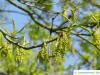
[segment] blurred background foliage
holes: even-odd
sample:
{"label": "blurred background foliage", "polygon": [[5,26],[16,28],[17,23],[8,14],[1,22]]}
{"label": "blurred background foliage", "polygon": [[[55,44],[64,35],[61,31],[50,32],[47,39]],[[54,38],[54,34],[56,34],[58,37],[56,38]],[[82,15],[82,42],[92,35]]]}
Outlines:
{"label": "blurred background foliage", "polygon": [[[100,0],[0,0],[0,74],[5,75],[56,75],[54,74],[61,75],[71,75],[73,71],[73,70],[80,69],[94,69],[99,70],[100,68],[100,59],[99,55],[100,51]],[[24,17],[20,18],[13,19],[13,15],[11,15],[12,12],[15,16],[15,14],[19,14],[19,16],[23,15],[28,18],[27,19],[24,24],[19,23],[20,27],[17,23],[19,21],[23,21],[26,19],[22,18]],[[10,10],[10,8],[13,8],[13,9],[13,10]],[[13,7],[14,5],[15,9],[14,8]]]}

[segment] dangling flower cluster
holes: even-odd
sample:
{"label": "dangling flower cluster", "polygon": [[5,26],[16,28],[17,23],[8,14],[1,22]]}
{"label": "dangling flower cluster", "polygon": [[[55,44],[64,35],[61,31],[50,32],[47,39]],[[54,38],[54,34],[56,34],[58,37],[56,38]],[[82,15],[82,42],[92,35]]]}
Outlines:
{"label": "dangling flower cluster", "polygon": [[16,50],[16,60],[18,63],[22,63],[24,58],[25,54],[24,50]]}
{"label": "dangling flower cluster", "polygon": [[70,42],[69,35],[63,32],[64,33],[61,33],[60,37],[57,42],[57,45],[54,51],[53,50],[53,55],[55,56],[59,56],[63,57],[66,53],[68,49],[69,51],[71,40]]}
{"label": "dangling flower cluster", "polygon": [[48,62],[48,52],[45,45],[38,54],[37,58],[39,59],[39,62],[43,64],[43,63]]}
{"label": "dangling flower cluster", "polygon": [[94,32],[94,36],[93,37],[95,38],[93,38],[96,45],[100,48],[100,27],[96,28]]}

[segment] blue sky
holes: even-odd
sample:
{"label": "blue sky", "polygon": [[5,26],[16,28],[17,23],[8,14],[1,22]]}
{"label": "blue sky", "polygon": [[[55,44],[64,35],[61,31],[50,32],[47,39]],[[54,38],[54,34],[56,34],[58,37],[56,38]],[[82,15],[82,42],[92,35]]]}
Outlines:
{"label": "blue sky", "polygon": [[[11,18],[10,23],[12,19],[15,21],[18,31],[19,30],[28,22],[29,18],[27,15],[24,15],[16,13],[11,13],[7,14],[10,15],[10,20]],[[5,9],[8,10],[13,10],[21,12],[25,13],[24,12],[17,8],[11,5],[10,5]],[[7,27],[9,30],[12,30],[12,25],[13,24],[9,23],[8,22]]]}

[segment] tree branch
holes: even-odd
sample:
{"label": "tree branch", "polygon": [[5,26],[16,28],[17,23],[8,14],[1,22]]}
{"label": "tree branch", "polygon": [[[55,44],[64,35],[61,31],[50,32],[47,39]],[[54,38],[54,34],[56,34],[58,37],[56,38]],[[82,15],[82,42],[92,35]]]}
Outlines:
{"label": "tree branch", "polygon": [[7,34],[3,31],[0,29],[0,31],[3,35],[6,40],[11,43],[17,46],[26,50],[33,49],[34,48],[43,47],[44,43],[48,43],[47,44],[56,40],[57,40],[57,38],[51,39],[53,40],[46,41],[40,44],[33,46],[27,47],[23,46],[16,42],[11,40],[8,38],[7,39]]}
{"label": "tree branch", "polygon": [[26,9],[16,4],[10,0],[7,0],[8,2],[18,8],[27,13],[34,22],[41,27],[46,28],[44,29],[50,30],[50,28],[44,25],[39,22],[33,17],[33,13]]}

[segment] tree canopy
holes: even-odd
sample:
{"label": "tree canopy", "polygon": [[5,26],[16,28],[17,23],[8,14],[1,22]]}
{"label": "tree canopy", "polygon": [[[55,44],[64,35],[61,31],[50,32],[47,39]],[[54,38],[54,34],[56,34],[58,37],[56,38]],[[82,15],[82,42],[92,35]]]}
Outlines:
{"label": "tree canopy", "polygon": [[[9,75],[56,75],[54,74],[61,75],[71,75],[72,71],[78,69],[94,69],[99,70],[100,68],[100,56],[99,58],[100,50],[100,0],[1,0],[0,3],[0,74]],[[27,23],[26,21],[25,24],[20,27],[15,23],[19,20],[24,21],[24,18],[19,18],[13,19],[11,14],[10,13],[23,15],[28,18],[27,19]],[[10,10],[9,8],[13,7],[13,6],[17,9]]]}

